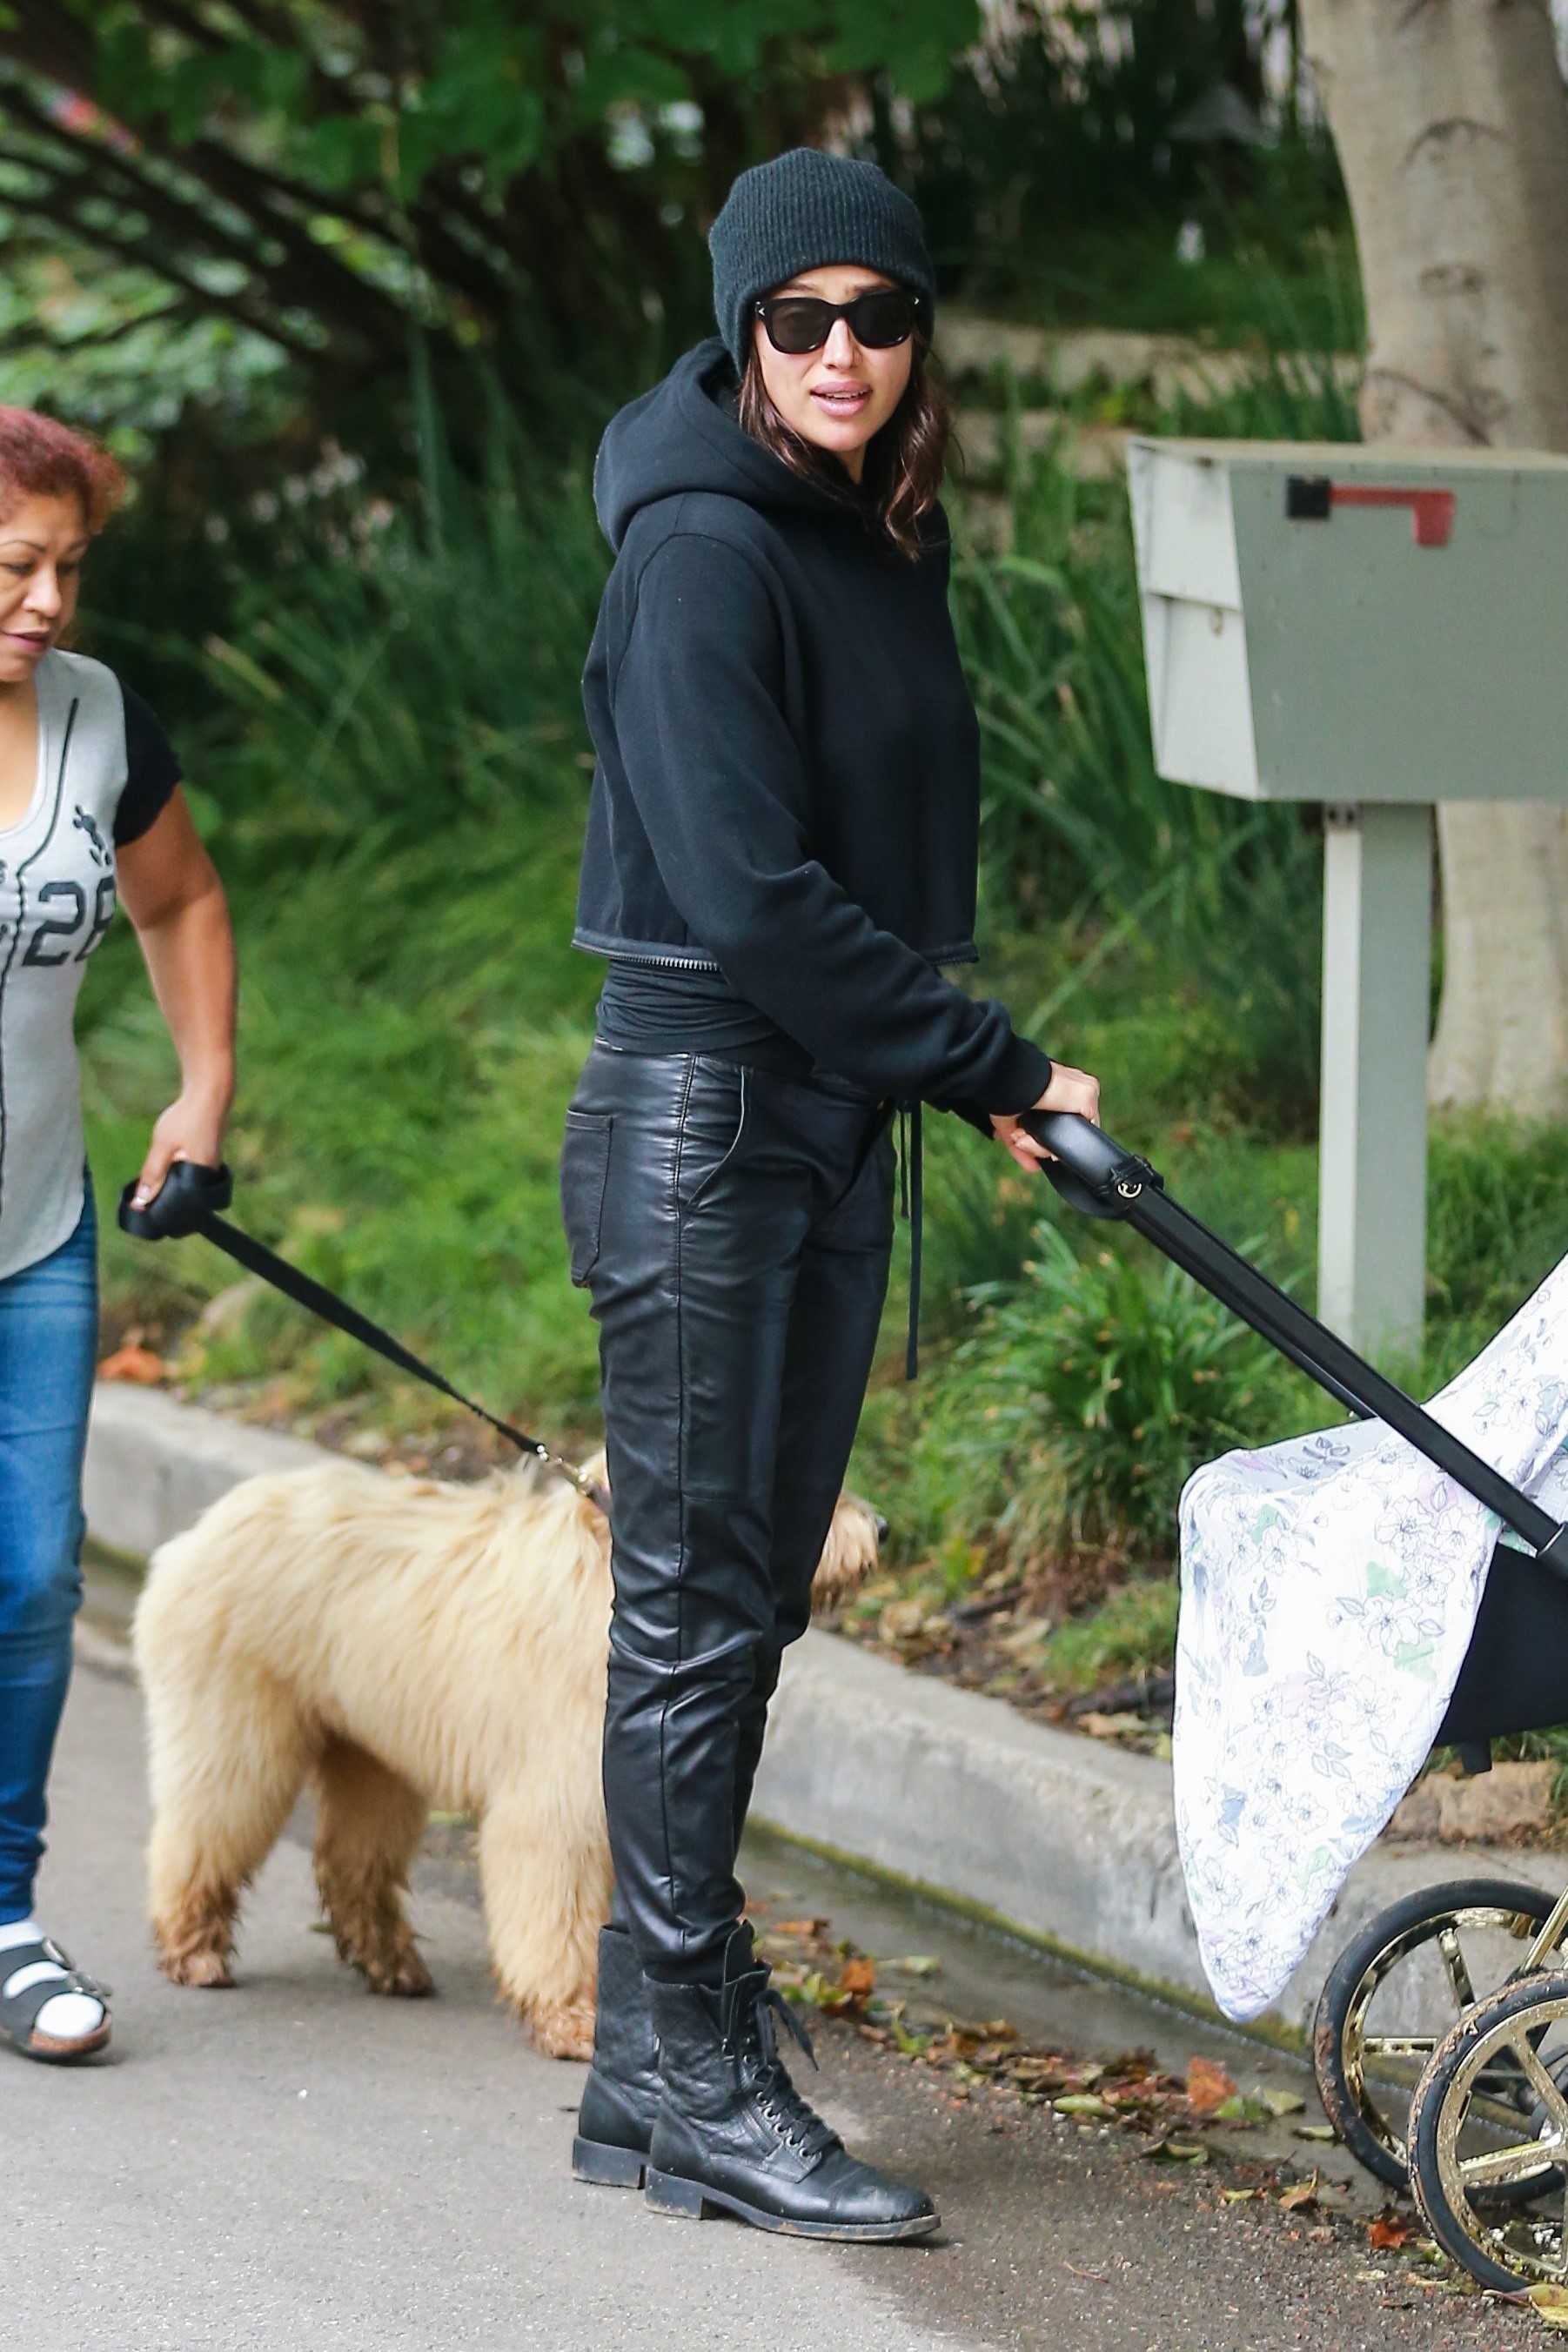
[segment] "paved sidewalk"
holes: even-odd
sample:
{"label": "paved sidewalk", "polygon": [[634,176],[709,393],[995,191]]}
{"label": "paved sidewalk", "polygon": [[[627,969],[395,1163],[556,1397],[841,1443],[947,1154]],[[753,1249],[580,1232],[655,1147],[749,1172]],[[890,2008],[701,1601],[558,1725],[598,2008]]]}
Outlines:
{"label": "paved sidewalk", "polygon": [[[171,1988],[153,1969],[142,1915],[141,1853],[144,1825],[139,1698],[132,1686],[79,1672],[63,1730],[40,1911],[83,1965],[116,1988],[114,2061],[73,2070],[38,2067],[0,2049],[0,2114],[10,2227],[1,2344],[146,2352],[166,2346],[257,2352],[545,2347],[551,2352],[679,2352],[754,2342],[774,2352],[921,2352],[965,2343],[900,2313],[870,2264],[854,2272],[836,2252],[718,2224],[696,2225],[651,2216],[634,2195],[576,2187],[567,2166],[583,2069],[542,2058],[490,1999],[479,1915],[466,1903],[425,1894],[417,1906],[441,1996],[422,2003],[374,2000],[337,1962],[328,1937],[310,1932],[318,1913],[307,1853],[285,1840],[250,1898],[240,1989],[208,1994]],[[849,2104],[837,2098],[835,2119],[865,2137]]]}
{"label": "paved sidewalk", "polygon": [[117,1987],[114,2060],[82,2070],[41,2069],[0,2050],[0,2116],[12,2229],[0,2346],[247,2352],[548,2347],[550,2352],[1427,2352],[1465,2344],[1495,2352],[1534,2340],[1532,2326],[1474,2297],[1420,2291],[1398,2260],[1369,2261],[1363,2230],[1341,2224],[1331,2237],[1277,2210],[1223,2206],[1216,2181],[1142,2163],[1125,2139],[976,2094],[825,2028],[815,2094],[858,2148],[927,2184],[944,2210],[944,2234],[929,2248],[845,2250],[764,2237],[734,2225],[660,2221],[626,2193],[577,2189],[566,2168],[582,2070],[541,2058],[489,2000],[479,1915],[450,1865],[422,1865],[415,1910],[441,1991],[434,2002],[381,2002],[366,1995],[318,1933],[308,1853],[286,1839],[251,1896],[238,1990],[222,1994],[175,1990],[153,1971],[142,1916],[140,1850],[144,1828],[139,1696],[126,1680],[79,1672],[63,1735],[41,1908],[83,1963]]}

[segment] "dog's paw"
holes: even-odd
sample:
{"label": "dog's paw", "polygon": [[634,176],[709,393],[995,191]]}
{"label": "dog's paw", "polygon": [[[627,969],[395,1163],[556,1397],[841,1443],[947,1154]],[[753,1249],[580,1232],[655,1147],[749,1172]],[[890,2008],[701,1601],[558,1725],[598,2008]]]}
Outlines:
{"label": "dog's paw", "polygon": [[874,1572],[879,1563],[879,1549],[888,1533],[887,1524],[873,1506],[845,1490],[839,1496],[825,1547],[814,1576],[811,1595],[812,1611],[816,1614],[837,1607]]}
{"label": "dog's paw", "polygon": [[377,1958],[357,1962],[371,1990],[381,1995],[406,1998],[421,1998],[432,1995],[436,1990],[434,1978],[416,1948],[412,1947]]}
{"label": "dog's paw", "polygon": [[227,1957],[208,1948],[183,1952],[163,1951],[158,1962],[162,1971],[171,1981],[184,1986],[206,1989],[230,1989],[235,1981]]}
{"label": "dog's paw", "polygon": [[521,2012],[538,2047],[547,2055],[560,2059],[587,2062],[592,2059],[594,2046],[595,2004],[591,1997],[557,2004],[526,2003]]}

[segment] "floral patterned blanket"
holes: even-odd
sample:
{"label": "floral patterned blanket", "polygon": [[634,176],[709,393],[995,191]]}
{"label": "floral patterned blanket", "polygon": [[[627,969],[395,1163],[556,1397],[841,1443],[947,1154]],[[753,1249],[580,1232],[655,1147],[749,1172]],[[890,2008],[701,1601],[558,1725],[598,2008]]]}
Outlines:
{"label": "floral patterned blanket", "polygon": [[[1380,1832],[1427,1754],[1465,1656],[1499,1529],[1498,1519],[1381,1423],[1347,1424],[1254,1452],[1235,1452],[1196,1472],[1183,1493],[1173,1760],[1176,1822],[1188,1895],[1208,1979],[1222,2010],[1237,2020],[1255,2017],[1280,1995],[1354,1863]],[[1568,1514],[1568,1259],[1492,1342],[1430,1405],[1432,1414],[1559,1518]]]}

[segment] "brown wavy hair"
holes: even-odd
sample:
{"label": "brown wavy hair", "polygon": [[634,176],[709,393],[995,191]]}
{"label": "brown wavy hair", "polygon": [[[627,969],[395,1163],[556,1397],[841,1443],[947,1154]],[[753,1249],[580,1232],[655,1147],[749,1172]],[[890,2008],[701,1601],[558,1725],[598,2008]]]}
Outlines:
{"label": "brown wavy hair", "polygon": [[72,497],[79,504],[86,531],[96,536],[125,496],[126,476],[116,459],[92,436],[42,413],[0,404],[0,520],[27,496]]}
{"label": "brown wavy hair", "polygon": [[899,552],[914,561],[928,550],[920,527],[940,497],[952,432],[951,401],[928,365],[929,345],[916,331],[909,383],[894,414],[868,445],[862,483],[857,488],[833,455],[812,445],[785,424],[767,391],[755,342],[749,348],[740,378],[737,419],[745,431],[797,473],[847,506],[870,498],[878,525]]}

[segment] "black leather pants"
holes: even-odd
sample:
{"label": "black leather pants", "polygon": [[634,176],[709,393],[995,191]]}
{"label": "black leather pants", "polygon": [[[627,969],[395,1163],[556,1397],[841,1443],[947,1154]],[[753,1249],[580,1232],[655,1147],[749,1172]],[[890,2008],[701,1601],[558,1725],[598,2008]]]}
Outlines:
{"label": "black leather pants", "polygon": [[598,1322],[612,1505],[614,1601],[605,1744],[605,1787],[618,1903],[647,1973],[671,1982],[714,1979],[742,1901],[733,1863],[784,1646],[806,1629],[812,1580],[840,1489],[876,1343],[891,1248],[893,1157],[886,1108],[832,1081],[796,1082],[703,1055],[634,1055],[595,1046],[567,1116],[561,1187],[574,1281],[588,1286]]}

